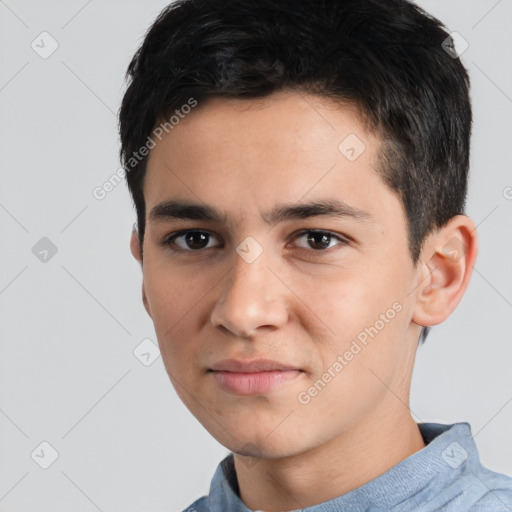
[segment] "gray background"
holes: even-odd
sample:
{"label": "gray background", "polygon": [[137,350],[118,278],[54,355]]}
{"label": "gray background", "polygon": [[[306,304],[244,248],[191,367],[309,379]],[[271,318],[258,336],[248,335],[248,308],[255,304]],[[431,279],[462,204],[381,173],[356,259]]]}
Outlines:
{"label": "gray background", "polygon": [[[119,169],[116,113],[123,93],[125,68],[152,20],[168,2],[162,1],[0,0],[0,168],[2,173],[0,195],[1,256],[0,267],[1,346],[0,369],[0,511],[9,512],[178,511],[207,491],[211,475],[227,451],[208,435],[176,397],[159,357],[147,367],[132,352],[146,338],[156,342],[153,326],[140,301],[141,271],[129,252],[129,236],[135,216],[124,183],[117,186],[101,201],[91,193]],[[462,57],[471,74],[475,118],[468,213],[478,225],[480,252],[469,289],[455,313],[444,324],[433,329],[425,346],[419,350],[413,382],[411,407],[417,421],[470,422],[485,466],[512,475],[512,381],[511,376],[512,240],[512,185],[510,141],[512,114],[512,68],[510,64],[512,1],[425,0],[419,3],[468,40],[469,47]],[[46,30],[60,45],[53,54],[44,60],[30,46]],[[58,250],[41,261],[31,250],[41,238],[48,237]],[[46,440],[60,455],[47,470],[39,466],[51,461],[51,451],[39,444]]]}

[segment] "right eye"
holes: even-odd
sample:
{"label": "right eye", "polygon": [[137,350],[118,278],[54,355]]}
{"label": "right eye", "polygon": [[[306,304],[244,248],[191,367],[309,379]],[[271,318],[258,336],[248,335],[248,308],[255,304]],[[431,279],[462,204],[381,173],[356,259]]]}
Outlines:
{"label": "right eye", "polygon": [[219,246],[220,243],[212,245],[211,241],[215,239],[211,233],[201,230],[182,230],[166,236],[162,243],[174,251],[199,252],[203,249]]}

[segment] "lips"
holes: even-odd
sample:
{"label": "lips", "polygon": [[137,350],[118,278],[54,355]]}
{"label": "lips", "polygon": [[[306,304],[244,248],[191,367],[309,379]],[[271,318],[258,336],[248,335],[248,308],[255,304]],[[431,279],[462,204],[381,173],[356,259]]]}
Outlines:
{"label": "lips", "polygon": [[276,361],[265,359],[259,359],[250,361],[246,361],[231,359],[226,359],[218,362],[211,366],[211,371],[221,371],[245,373],[249,373],[271,371],[276,371],[299,370],[297,367]]}
{"label": "lips", "polygon": [[286,383],[296,378],[304,372],[296,367],[276,361],[261,359],[250,361],[245,361],[229,359],[220,361],[214,364],[210,370],[213,377],[222,389],[231,393],[241,395],[246,395],[263,394],[279,388]]}

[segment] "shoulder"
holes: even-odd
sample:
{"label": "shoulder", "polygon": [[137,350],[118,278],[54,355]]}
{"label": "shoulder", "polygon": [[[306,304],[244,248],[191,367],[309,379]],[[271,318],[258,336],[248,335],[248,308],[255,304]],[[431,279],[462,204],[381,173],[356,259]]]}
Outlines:
{"label": "shoulder", "polygon": [[182,511],[184,512],[210,512],[210,508],[208,504],[208,498],[205,496],[200,498],[194,502],[189,506]]}
{"label": "shoulder", "polygon": [[469,423],[465,422],[452,425],[430,424],[422,425],[424,437],[428,443],[428,447],[435,448],[432,452],[434,456],[430,459],[430,463],[435,467],[438,473],[428,486],[426,495],[428,502],[421,508],[421,512],[512,512],[512,478],[507,475],[490,470],[482,464],[471,430]]}
{"label": "shoulder", "polygon": [[425,512],[436,512],[440,511],[447,512],[512,512],[512,479],[506,475],[493,472],[481,466],[479,471],[472,471],[458,478],[445,488],[420,511]]}
{"label": "shoulder", "polygon": [[479,475],[478,481],[485,486],[485,490],[478,499],[471,507],[468,512],[512,512],[512,478],[500,473],[495,473],[491,471],[487,471],[487,478],[483,478]]}
{"label": "shoulder", "polygon": [[198,499],[181,512],[212,512],[234,510],[238,510],[241,502],[237,494],[234,490],[234,486],[237,485],[233,461],[233,455],[231,452],[219,463],[211,481],[209,494]]}

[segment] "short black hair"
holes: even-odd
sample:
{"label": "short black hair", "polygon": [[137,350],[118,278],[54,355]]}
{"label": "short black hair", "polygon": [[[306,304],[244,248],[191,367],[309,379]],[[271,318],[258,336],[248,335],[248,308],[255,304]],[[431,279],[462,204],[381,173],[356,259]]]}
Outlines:
{"label": "short black hair", "polygon": [[[465,209],[472,118],[468,74],[457,55],[444,50],[451,39],[443,24],[408,0],[178,0],[165,8],[153,23],[130,63],[127,72],[128,85],[119,112],[121,159],[136,210],[141,247],[144,237],[146,212],[143,188],[147,157],[140,157],[139,150],[147,145],[156,126],[183,106],[213,97],[248,99],[263,97],[280,90],[319,95],[323,98],[357,106],[367,127],[379,135],[382,145],[377,172],[383,180],[400,198],[407,220],[409,250],[413,263],[417,264],[425,237]],[[430,327],[423,327],[419,343],[425,340]]]}

